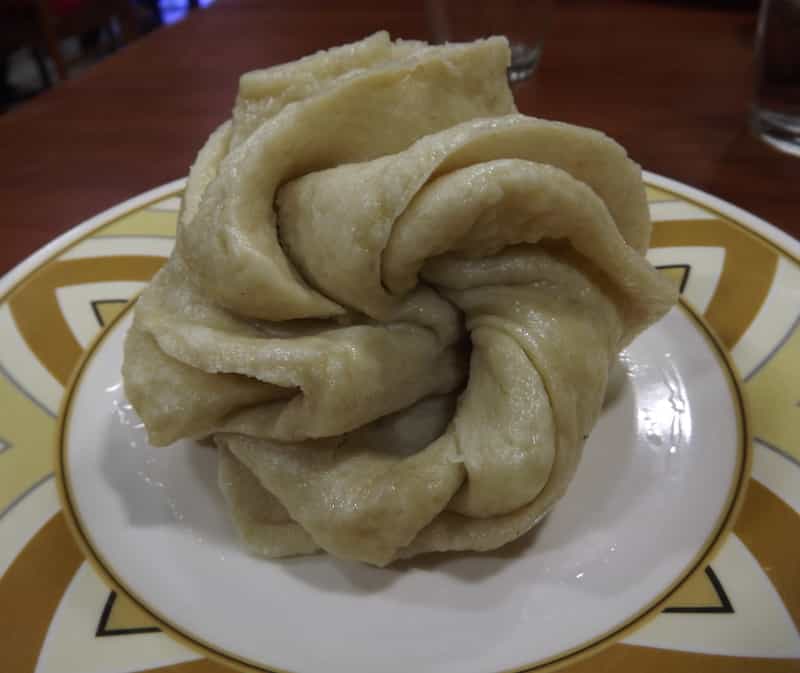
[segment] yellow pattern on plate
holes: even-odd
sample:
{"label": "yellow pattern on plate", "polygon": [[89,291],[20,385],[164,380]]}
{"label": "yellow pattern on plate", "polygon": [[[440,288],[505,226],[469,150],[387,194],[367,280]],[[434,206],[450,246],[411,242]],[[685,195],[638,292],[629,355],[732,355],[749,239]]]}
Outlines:
{"label": "yellow pattern on plate", "polygon": [[[120,249],[112,259],[72,265],[58,259],[83,240],[102,238],[112,245],[115,237],[157,239],[174,236],[177,214],[176,191],[161,193],[130,207],[125,214],[101,222],[22,277],[13,277],[0,301],[0,311],[13,307],[19,338],[57,381],[64,382],[83,351],[70,332],[66,313],[87,308],[58,302],[59,288],[76,283],[146,280],[162,261]],[[677,251],[666,272],[680,284],[690,274],[711,273],[701,265],[688,266],[680,257],[680,247],[725,248],[725,259],[705,316],[729,347],[746,341],[766,310],[781,298],[796,309],[800,290],[775,271],[781,265],[798,266],[793,256],[733,219],[664,187],[648,186],[648,200],[661,206],[674,202],[689,203],[706,211],[703,218],[656,222],[653,245]],[[14,608],[0,611],[0,651],[4,652],[4,668],[21,673],[34,672],[49,625],[81,560],[59,514],[36,533],[0,579],[0,603]],[[33,486],[53,469],[50,449],[55,423],[39,399],[48,393],[37,388],[40,379],[29,375],[13,362],[4,362],[9,371],[0,381],[0,526],[14,524],[13,511]],[[784,454],[785,470],[799,470],[800,399],[800,337],[794,329],[765,329],[752,337],[765,356],[746,385],[755,435]],[[796,558],[787,552],[786,542],[800,535],[800,515],[763,484],[753,481],[735,532],[764,569],[796,624],[800,625],[800,590]],[[666,671],[689,669],[728,671],[800,671],[800,660],[731,657],[619,643],[565,670]],[[725,617],[712,611],[725,606],[705,567],[686,580],[666,607],[686,610],[679,616],[697,620],[697,629],[702,632],[704,620]],[[109,631],[134,632],[109,638],[167,638],[160,634],[136,633],[153,626],[120,596],[107,617]],[[127,670],[166,673],[220,673],[226,668],[207,660],[195,660],[187,650],[185,662],[175,663],[174,655],[156,666],[131,658]],[[129,297],[100,297],[95,301],[98,331],[112,320]],[[103,605],[86,607],[99,625]],[[657,617],[655,622],[679,617],[673,613]],[[94,634],[76,635],[76,646]],[[724,577],[718,581],[736,583],[736,577]],[[748,610],[748,605],[734,605],[733,610]]]}

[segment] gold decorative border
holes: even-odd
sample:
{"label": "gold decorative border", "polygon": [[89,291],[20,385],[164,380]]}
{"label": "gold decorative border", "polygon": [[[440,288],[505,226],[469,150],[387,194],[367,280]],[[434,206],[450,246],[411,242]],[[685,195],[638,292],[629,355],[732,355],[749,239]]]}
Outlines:
{"label": "gold decorative border", "polygon": [[[752,439],[748,422],[747,404],[742,389],[742,384],[735,364],[706,321],[685,301],[680,300],[679,305],[696,324],[700,333],[704,336],[723,371],[727,373],[731,396],[734,406],[739,437],[736,471],[725,505],[709,538],[695,557],[673,583],[655,599],[621,625],[587,643],[542,661],[507,670],[502,673],[523,673],[553,671],[586,658],[608,647],[632,632],[660,613],[664,606],[685,581],[711,559],[727,539],[744,501],[752,460]],[[168,634],[200,654],[244,673],[289,673],[283,669],[269,668],[235,655],[181,630],[179,626],[172,624],[155,609],[145,603],[119,579],[92,544],[89,534],[81,522],[69,491],[70,481],[65,457],[67,449],[66,440],[71,414],[71,403],[87,366],[105,338],[132,306],[132,301],[110,324],[103,329],[86,349],[67,386],[61,405],[55,445],[55,471],[59,497],[68,526],[83,553],[99,576],[118,592],[123,594],[141,609]]]}
{"label": "gold decorative border", "polygon": [[[709,204],[669,187],[657,186],[644,180],[646,186],[656,189],[673,196],[675,201],[687,202],[715,215],[720,219],[737,227],[776,250],[781,255],[800,265],[800,256],[789,250],[759,231],[752,228],[730,215]],[[776,227],[748,211],[744,211],[753,217],[760,220],[778,231]],[[669,220],[658,220],[655,222],[669,222]],[[728,204],[733,207],[742,210],[733,204]],[[786,235],[791,238],[791,234]],[[719,199],[727,203],[729,202]]]}
{"label": "gold decorative border", "polygon": [[[107,220],[103,220],[94,227],[89,229],[74,239],[69,241],[46,256],[39,265],[17,279],[0,296],[0,305],[8,301],[13,293],[24,283],[28,281],[33,275],[38,273],[47,265],[54,261],[73,248],[84,241],[96,235],[98,231],[114,224],[123,219],[148,208],[154,204],[170,198],[181,197],[184,191],[184,187],[176,187],[175,189],[153,197]],[[0,280],[15,272],[19,264],[24,264],[24,259],[16,265],[0,278]],[[73,230],[68,230],[60,235],[63,236],[68,234]],[[156,187],[151,192],[160,188]],[[55,238],[51,243],[59,239]],[[81,223],[77,227],[82,227]]]}

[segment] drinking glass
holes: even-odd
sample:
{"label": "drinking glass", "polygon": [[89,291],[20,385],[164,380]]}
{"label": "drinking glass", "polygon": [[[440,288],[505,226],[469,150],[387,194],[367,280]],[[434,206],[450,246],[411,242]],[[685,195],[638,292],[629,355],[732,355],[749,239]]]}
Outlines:
{"label": "drinking glass", "polygon": [[755,96],[752,108],[751,121],[754,130],[759,137],[772,146],[800,157],[800,0],[763,0],[760,10],[756,40],[756,79]]}
{"label": "drinking glass", "polygon": [[472,2],[463,0],[426,0],[426,12],[430,30],[435,42],[463,42],[493,35],[505,35],[509,41],[511,49],[511,62],[508,72],[509,79],[513,83],[532,77],[540,60],[545,36],[550,27],[553,10],[553,0],[489,0]]}

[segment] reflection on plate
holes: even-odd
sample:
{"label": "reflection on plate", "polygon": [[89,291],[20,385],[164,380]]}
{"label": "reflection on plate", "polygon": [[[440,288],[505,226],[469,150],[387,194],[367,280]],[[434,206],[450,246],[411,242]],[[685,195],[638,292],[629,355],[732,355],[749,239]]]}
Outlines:
{"label": "reflection on plate", "polygon": [[216,451],[188,441],[160,450],[147,445],[145,430],[124,398],[119,374],[124,335],[131,322],[128,313],[90,347],[67,393],[60,436],[60,470],[66,511],[86,552],[101,572],[162,623],[214,657],[267,670],[369,672],[378,671],[501,671],[556,661],[617,638],[661,602],[701,563],[729,526],[746,479],[748,445],[740,391],[721,348],[686,307],[678,307],[624,350],[620,363],[623,378],[591,436],[569,493],[532,535],[492,554],[434,556],[382,569],[320,556],[275,562],[254,558],[240,548],[215,486]]}

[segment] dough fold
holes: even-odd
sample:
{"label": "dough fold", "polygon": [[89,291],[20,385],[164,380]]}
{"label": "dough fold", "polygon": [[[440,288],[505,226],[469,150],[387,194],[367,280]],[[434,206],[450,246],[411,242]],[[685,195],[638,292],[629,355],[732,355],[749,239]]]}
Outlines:
{"label": "dough fold", "polygon": [[651,229],[640,170],[617,143],[597,131],[519,115],[507,85],[508,45],[503,38],[440,46],[397,41],[380,32],[364,40],[242,77],[232,118],[211,135],[190,171],[173,255],[140,297],[126,345],[123,372],[126,392],[155,445],[212,435],[219,449],[219,484],[242,540],[255,554],[277,557],[321,551],[377,565],[429,551],[493,549],[525,533],[547,513],[566,489],[603,403],[610,366],[621,348],[670,309],[676,292],[644,259]]}

